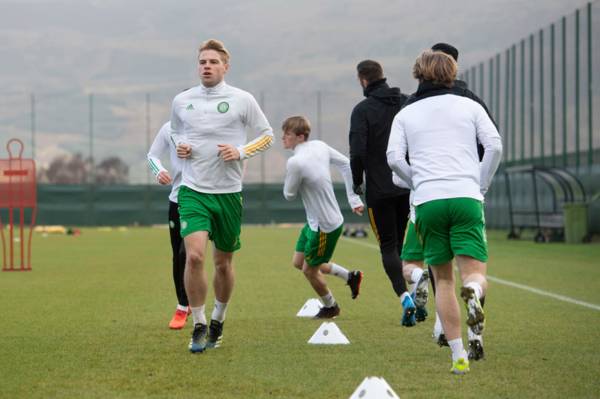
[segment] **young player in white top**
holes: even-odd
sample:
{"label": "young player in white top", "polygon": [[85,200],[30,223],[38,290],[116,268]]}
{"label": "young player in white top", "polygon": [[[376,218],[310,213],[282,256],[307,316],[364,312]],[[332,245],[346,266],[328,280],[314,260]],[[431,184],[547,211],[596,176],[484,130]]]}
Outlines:
{"label": "young player in white top", "polygon": [[[249,93],[225,84],[224,77],[229,68],[229,53],[219,40],[208,40],[200,46],[198,59],[201,84],[177,95],[173,102],[171,121],[173,138],[177,145],[177,156],[185,159],[179,196],[179,207],[181,219],[181,233],[184,238],[186,253],[185,285],[194,321],[194,329],[189,347],[192,354],[220,345],[226,309],[233,290],[234,282],[233,253],[242,246],[239,239],[241,228],[242,202],[241,198],[243,161],[269,148],[273,138],[272,129],[253,96]],[[205,306],[208,282],[204,266],[207,243],[209,239],[213,241],[215,307],[208,328],[205,313]],[[247,143],[247,130],[260,136]]]}
{"label": "young player in white top", "polygon": [[[153,142],[147,155],[148,164],[158,183],[172,186],[169,196],[169,207],[168,214],[170,238],[172,253],[172,272],[175,289],[178,300],[176,310],[169,324],[170,329],[180,329],[185,326],[189,310],[189,304],[185,290],[184,283],[185,259],[185,249],[180,232],[180,221],[177,198],[181,181],[181,176],[183,160],[177,157],[175,145],[171,138],[170,122],[166,122],[160,129]],[[161,158],[169,158],[171,173],[162,165]]]}
{"label": "young player in white top", "polygon": [[361,215],[365,207],[359,197],[352,191],[352,178],[349,159],[322,141],[317,140],[307,141],[311,130],[309,121],[303,116],[293,116],[285,120],[282,127],[284,148],[294,150],[294,155],[288,159],[283,193],[286,200],[293,200],[300,194],[306,213],[307,222],[300,234],[293,257],[293,265],[302,271],[313,288],[323,301],[323,306],[315,318],[333,318],[340,314],[340,309],[327,285],[323,274],[332,274],[346,281],[350,287],[353,300],[358,296],[363,274],[357,270],[351,272],[341,266],[330,261],[343,228],[343,218],[333,190],[330,168],[331,164],[338,169],[344,180],[348,201],[354,213]]}
{"label": "young player in white top", "polygon": [[[175,143],[172,139],[171,133],[170,122],[166,122],[160,129],[151,145],[147,157],[149,168],[160,184],[164,185],[171,184],[171,190],[169,196],[170,201],[176,203],[182,176],[182,170],[184,161],[177,156]],[[161,158],[163,159],[168,156],[171,172],[166,169],[162,163]]]}
{"label": "young player in white top", "polygon": [[[452,260],[455,256],[463,284],[461,291],[468,313],[467,324],[477,334],[483,330],[485,318],[479,299],[484,296],[487,288],[486,272],[487,246],[483,208],[483,197],[500,162],[502,150],[501,139],[496,128],[481,105],[468,98],[443,92],[453,85],[457,70],[456,61],[447,54],[427,50],[418,57],[412,73],[420,82],[418,91],[431,90],[428,97],[404,107],[394,119],[387,152],[388,163],[394,172],[414,189],[414,204],[416,208],[416,228],[422,239],[425,261],[431,267],[437,287],[436,305],[448,343],[452,351],[452,373],[463,374],[469,370],[469,362],[461,339],[460,314],[454,290]],[[485,147],[485,153],[480,165],[476,144],[477,140]],[[410,166],[406,160],[407,152],[410,159]]]}

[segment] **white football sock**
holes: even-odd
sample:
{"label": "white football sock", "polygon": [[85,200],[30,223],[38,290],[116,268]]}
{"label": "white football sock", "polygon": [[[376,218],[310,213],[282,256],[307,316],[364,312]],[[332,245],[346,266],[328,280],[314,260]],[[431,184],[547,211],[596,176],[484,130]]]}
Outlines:
{"label": "white football sock", "polygon": [[437,312],[436,311],[436,316],[434,326],[434,335],[436,338],[440,336],[438,335],[444,334],[444,331],[442,325],[441,320]]}
{"label": "white football sock", "polygon": [[419,280],[423,274],[423,269],[419,268],[420,267],[415,267],[411,273],[411,278],[412,282],[411,293],[415,293],[417,288],[417,284]]}
{"label": "white football sock", "polygon": [[452,360],[456,362],[459,358],[463,358],[466,360],[468,357],[464,349],[463,343],[461,338],[458,338],[453,340],[449,340],[448,343],[451,349],[452,353]]}
{"label": "white football sock", "polygon": [[203,324],[207,324],[205,313],[205,305],[203,305],[199,307],[190,307],[192,314],[194,325],[198,324],[199,323]]}
{"label": "white football sock", "polygon": [[180,304],[177,305],[177,310],[183,311],[187,312],[188,310],[188,306],[184,306]]}
{"label": "white football sock", "polygon": [[321,297],[324,307],[331,307],[335,305],[335,300],[331,292],[327,292],[329,293],[324,296],[321,296]]}
{"label": "white football sock", "polygon": [[476,340],[480,340],[482,343],[482,336],[480,335],[475,334],[471,329],[472,328],[467,328],[468,338],[469,341]]}
{"label": "white football sock", "polygon": [[414,285],[415,283],[415,288],[416,290],[416,285],[417,283],[420,279],[423,274],[423,269],[422,269],[419,267],[415,267],[411,273],[411,281]]}
{"label": "white football sock", "polygon": [[483,292],[482,293],[482,288],[480,284],[476,282],[470,282],[465,285],[465,287],[473,288],[472,289],[474,290],[476,298],[479,300],[482,296]]}
{"label": "white football sock", "polygon": [[400,297],[400,301],[402,305],[404,299],[406,296],[410,296],[410,295],[406,290]]}
{"label": "white football sock", "polygon": [[349,275],[349,271],[343,267],[339,265],[332,262],[330,263],[330,267],[331,269],[330,274],[340,278],[347,283]]}
{"label": "white football sock", "polygon": [[223,303],[215,299],[214,307],[212,312],[211,319],[216,321],[223,322],[225,319],[226,312],[228,303]]}

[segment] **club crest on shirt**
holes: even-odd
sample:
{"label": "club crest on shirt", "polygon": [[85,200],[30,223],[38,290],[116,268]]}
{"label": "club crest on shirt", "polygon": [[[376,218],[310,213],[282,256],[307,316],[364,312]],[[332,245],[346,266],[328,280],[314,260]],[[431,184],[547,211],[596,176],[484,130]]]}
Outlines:
{"label": "club crest on shirt", "polygon": [[226,113],[229,109],[229,104],[226,102],[220,102],[217,106],[217,110],[221,113]]}

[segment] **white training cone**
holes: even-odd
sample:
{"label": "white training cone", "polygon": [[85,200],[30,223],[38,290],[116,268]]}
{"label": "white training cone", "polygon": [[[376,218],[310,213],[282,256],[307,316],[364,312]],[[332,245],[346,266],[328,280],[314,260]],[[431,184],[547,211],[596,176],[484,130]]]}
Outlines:
{"label": "white training cone", "polygon": [[350,397],[350,399],[392,399],[390,398],[400,399],[399,397],[382,377],[366,377]]}
{"label": "white training cone", "polygon": [[350,342],[334,322],[325,322],[321,324],[321,325],[309,340],[308,343],[313,344],[349,344]]}
{"label": "white training cone", "polygon": [[296,315],[298,317],[306,317],[311,318],[315,316],[323,306],[319,300],[315,298],[313,298],[306,301],[306,302]]}

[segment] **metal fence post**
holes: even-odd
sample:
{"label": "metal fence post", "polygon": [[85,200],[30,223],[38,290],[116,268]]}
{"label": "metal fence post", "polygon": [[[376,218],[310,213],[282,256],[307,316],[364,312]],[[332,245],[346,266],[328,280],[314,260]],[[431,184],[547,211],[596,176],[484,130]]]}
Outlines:
{"label": "metal fence post", "polygon": [[[145,113],[146,135],[146,152],[149,151],[151,144],[151,131],[150,108],[150,93],[145,93]],[[146,182],[147,186],[151,184],[151,176],[150,169],[146,167],[146,175],[147,177]]]}
{"label": "metal fence post", "polygon": [[504,160],[508,162],[509,146],[509,91],[510,61],[510,49],[507,49],[505,53],[505,79],[504,102],[504,119],[505,137],[504,148],[506,149],[504,152]]}
{"label": "metal fence post", "polygon": [[566,71],[567,67],[566,62],[566,18],[567,17],[563,16],[561,23],[562,49],[561,47],[562,59],[562,113],[563,147],[563,167],[568,167],[567,146],[567,104]]}
{"label": "metal fence post", "polygon": [[511,74],[510,78],[511,94],[511,159],[513,163],[516,162],[516,47],[514,44],[511,48]]}
{"label": "metal fence post", "polygon": [[489,97],[489,104],[488,102],[490,112],[493,112],[494,102],[493,81],[493,70],[494,68],[493,57],[489,59],[488,71]]}
{"label": "metal fence post", "polygon": [[[495,110],[495,114],[498,125],[500,125],[500,118],[501,120],[500,113],[500,78],[501,62],[500,58],[501,56],[499,52],[497,55],[496,53],[496,83],[495,81],[496,87],[495,92],[496,98],[495,105],[496,109]],[[506,134],[506,132],[504,132],[504,137]]]}
{"label": "metal fence post", "polygon": [[[146,180],[145,201],[145,208],[144,217],[146,225],[150,225],[151,221],[150,214],[151,216],[151,192],[152,190],[150,169],[147,166],[146,170],[147,182]],[[151,130],[150,107],[150,93],[145,93],[145,106],[146,138],[146,151],[149,151],[151,143]]]}
{"label": "metal fence post", "polygon": [[[268,220],[268,216],[269,212],[267,208],[266,182],[266,160],[265,158],[267,153],[263,152],[260,156],[260,173],[261,185],[260,183],[261,191],[260,197],[261,201],[261,220],[263,224],[267,224]],[[265,92],[261,90],[259,96],[259,102],[261,110],[265,113],[265,105],[266,101]]]}
{"label": "metal fence post", "polygon": [[480,97],[482,100],[485,96],[485,92],[484,87],[485,89],[484,82],[484,64],[482,61],[479,66],[479,87]]}
{"label": "metal fence post", "polygon": [[592,83],[593,79],[593,68],[592,47],[592,4],[588,2],[587,7],[587,51],[588,55],[587,58],[588,66],[587,64],[588,74],[588,145],[588,165],[591,173],[591,169],[593,162],[593,110],[592,106],[593,96],[593,87]]}
{"label": "metal fence post", "polygon": [[540,124],[540,154],[541,164],[544,165],[545,163],[545,147],[544,116],[545,118],[544,109],[544,51],[543,47],[544,33],[543,29],[540,29],[539,34],[539,54],[540,72],[539,80],[540,108],[539,112],[540,118],[539,122]]}
{"label": "metal fence post", "polygon": [[551,145],[552,162],[551,163],[554,168],[557,164],[556,159],[556,127],[555,86],[555,24],[553,23],[550,28],[550,42],[551,40],[550,48],[551,52],[550,54],[550,58],[551,100]]}
{"label": "metal fence post", "polygon": [[524,163],[525,157],[525,134],[526,136],[525,127],[525,41],[523,38],[520,43],[520,146],[521,144],[520,153],[520,157],[521,163]]}
{"label": "metal fence post", "polygon": [[95,212],[94,208],[94,178],[95,174],[94,149],[93,151],[94,143],[94,117],[93,113],[94,105],[94,96],[92,92],[89,96],[89,162],[88,185],[88,215],[87,219],[88,221],[88,225],[94,225],[95,221],[94,212]]}
{"label": "metal fence post", "polygon": [[580,165],[580,94],[580,37],[579,33],[580,27],[580,11],[578,8],[575,13],[575,148],[576,153],[575,156],[576,170],[579,171]]}
{"label": "metal fence post", "polygon": [[31,92],[30,97],[31,111],[30,115],[31,119],[31,144],[32,158],[35,162],[36,152],[36,101],[35,94]]}
{"label": "metal fence post", "polygon": [[535,112],[534,105],[535,107],[534,84],[534,36],[532,33],[529,37],[529,78],[530,82],[529,91],[530,125],[530,152],[529,157],[532,162],[535,154],[535,131],[534,133],[535,125]]}

